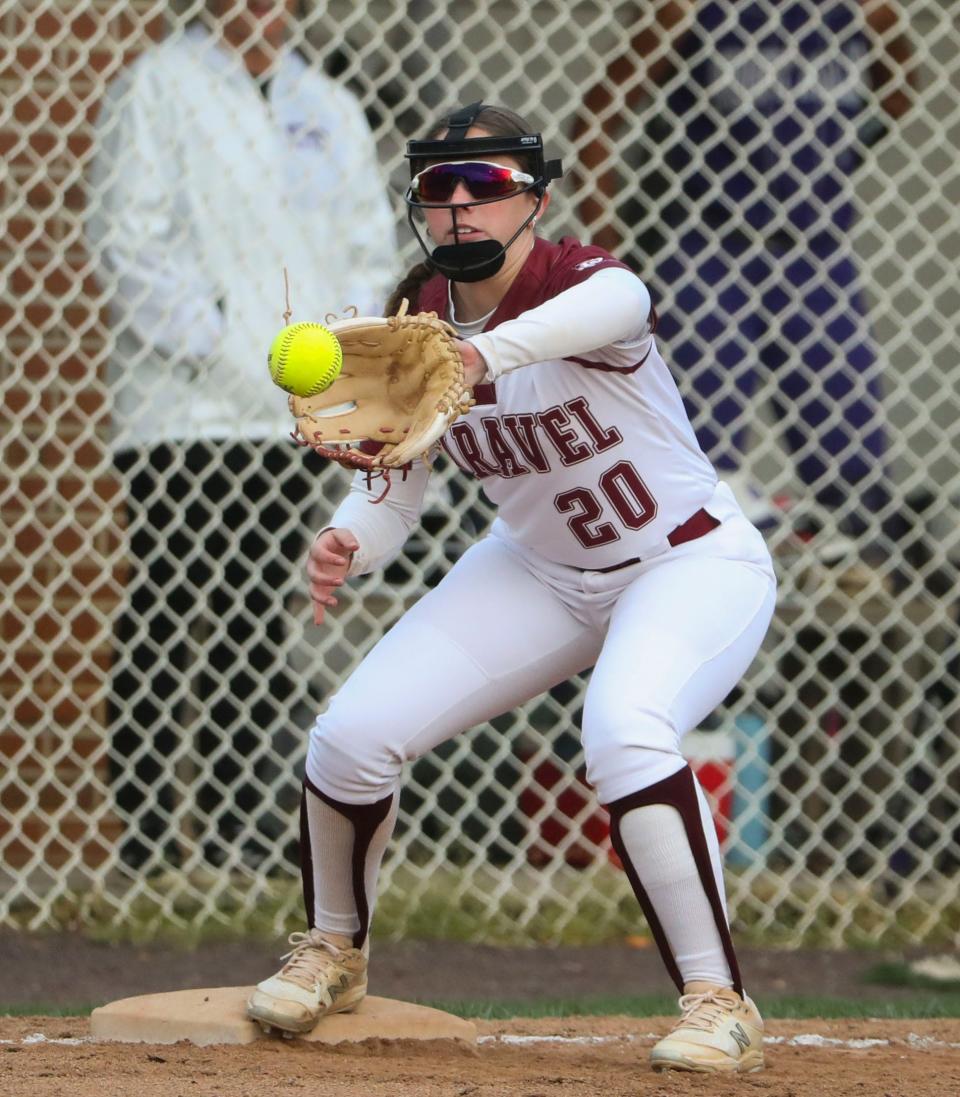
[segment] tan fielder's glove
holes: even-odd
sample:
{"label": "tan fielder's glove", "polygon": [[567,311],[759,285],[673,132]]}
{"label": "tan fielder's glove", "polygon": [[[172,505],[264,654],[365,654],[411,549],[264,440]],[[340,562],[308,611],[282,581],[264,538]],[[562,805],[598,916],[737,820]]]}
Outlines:
{"label": "tan fielder's glove", "polygon": [[326,325],[342,344],[343,362],[339,376],[323,393],[308,397],[290,396],[290,409],[296,420],[296,439],[346,467],[372,469],[398,468],[425,454],[455,420],[475,403],[464,383],[464,366],[455,344],[455,331],[433,312],[407,314],[408,302],[404,299],[396,316],[335,320]]}

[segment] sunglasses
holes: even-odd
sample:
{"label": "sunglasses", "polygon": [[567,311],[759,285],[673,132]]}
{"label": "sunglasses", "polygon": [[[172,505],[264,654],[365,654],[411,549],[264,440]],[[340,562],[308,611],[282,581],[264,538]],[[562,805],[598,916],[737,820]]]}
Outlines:
{"label": "sunglasses", "polygon": [[448,204],[458,185],[461,181],[472,197],[481,202],[502,199],[520,193],[536,182],[532,175],[500,164],[482,161],[436,163],[426,168],[412,178],[407,198],[414,204],[424,206]]}

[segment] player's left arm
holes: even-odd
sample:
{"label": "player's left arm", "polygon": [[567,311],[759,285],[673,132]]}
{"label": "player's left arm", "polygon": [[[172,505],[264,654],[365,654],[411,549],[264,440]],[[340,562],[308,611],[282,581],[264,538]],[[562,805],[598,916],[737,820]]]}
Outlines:
{"label": "player's left arm", "polygon": [[621,343],[632,347],[651,334],[651,299],[647,287],[634,273],[620,265],[603,268],[515,318],[504,322],[491,331],[470,337],[466,342],[473,345],[486,363],[488,377],[494,380],[502,374],[535,362],[582,356],[598,349]]}
{"label": "player's left arm", "polygon": [[891,119],[899,119],[911,108],[914,92],[919,86],[919,65],[915,62],[913,45],[909,35],[907,21],[899,6],[886,0],[859,0],[866,22],[883,52],[871,64],[871,79],[882,108]]}

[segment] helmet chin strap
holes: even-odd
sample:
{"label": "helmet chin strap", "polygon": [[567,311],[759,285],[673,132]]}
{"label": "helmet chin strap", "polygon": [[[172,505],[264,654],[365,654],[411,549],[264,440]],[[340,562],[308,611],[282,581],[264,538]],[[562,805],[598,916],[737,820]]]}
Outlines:
{"label": "helmet chin strap", "polygon": [[408,209],[408,222],[430,266],[452,281],[470,283],[484,280],[493,276],[502,268],[508,249],[526,228],[537,219],[544,195],[540,194],[535,208],[505,244],[493,239],[478,241],[462,241],[458,227],[457,212],[461,207],[451,207],[454,240],[454,244],[437,246],[432,252],[421,236],[413,220],[413,208]]}

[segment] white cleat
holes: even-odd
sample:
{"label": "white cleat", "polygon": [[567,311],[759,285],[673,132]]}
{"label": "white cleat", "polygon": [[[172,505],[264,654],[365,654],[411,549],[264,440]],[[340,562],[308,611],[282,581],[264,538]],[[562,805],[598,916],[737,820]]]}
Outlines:
{"label": "white cleat", "polygon": [[670,1034],[656,1044],[650,1053],[653,1070],[675,1070],[703,1073],[747,1073],[762,1070],[764,1063],[763,1040],[763,1022],[755,1005],[748,997],[742,998],[730,988],[695,983],[696,990],[685,994],[680,999],[681,1017]]}
{"label": "white cleat", "polygon": [[330,1014],[349,1011],[357,1007],[365,996],[367,987],[367,958],[360,949],[339,947],[326,939],[319,930],[311,930],[305,933],[294,933],[288,938],[293,949],[282,958],[287,961],[280,972],[257,985],[247,1003],[247,1015],[267,1030],[271,1026],[286,1035],[310,1032],[322,1017]]}

